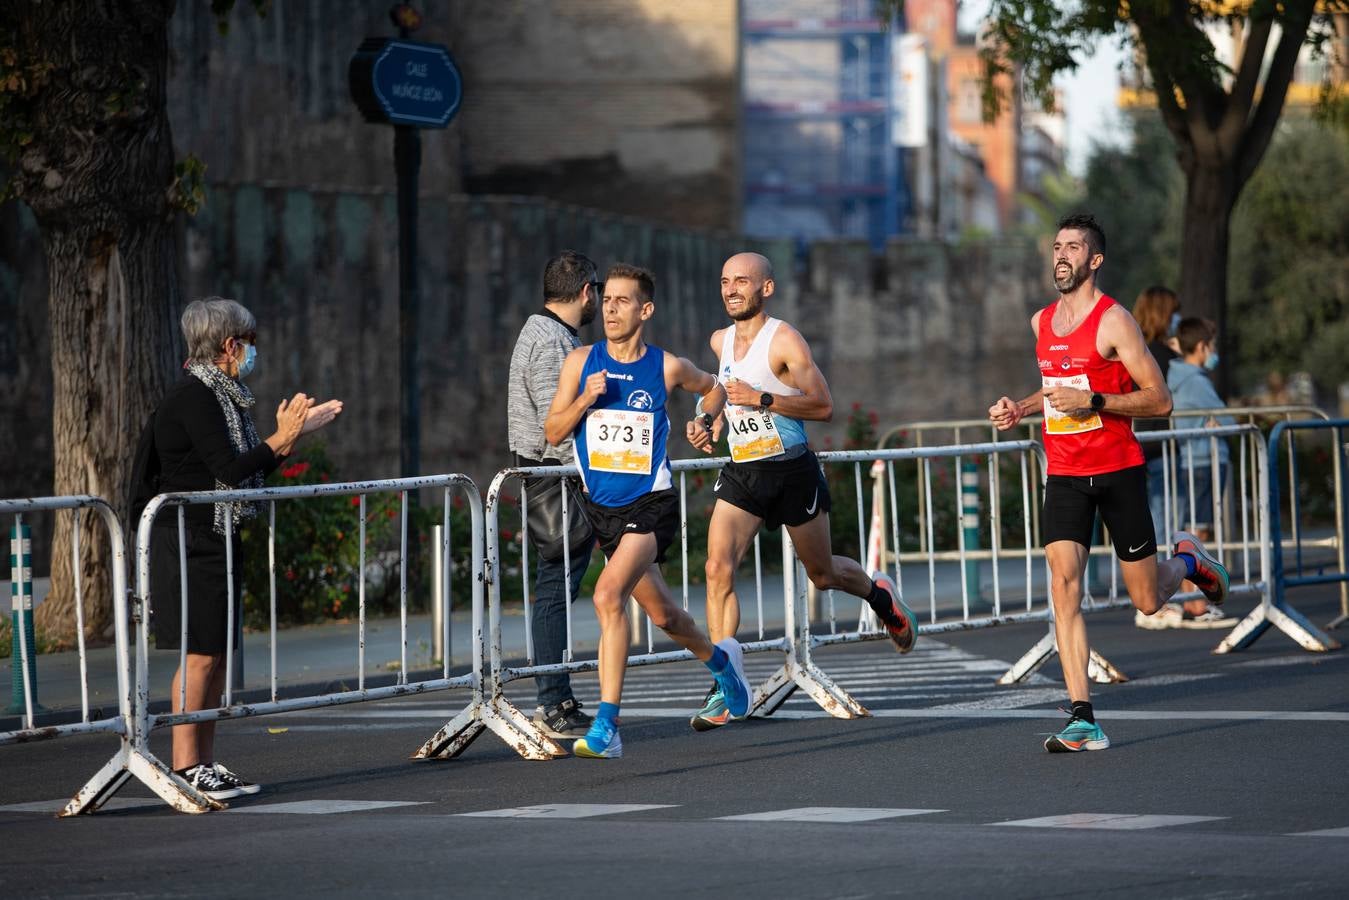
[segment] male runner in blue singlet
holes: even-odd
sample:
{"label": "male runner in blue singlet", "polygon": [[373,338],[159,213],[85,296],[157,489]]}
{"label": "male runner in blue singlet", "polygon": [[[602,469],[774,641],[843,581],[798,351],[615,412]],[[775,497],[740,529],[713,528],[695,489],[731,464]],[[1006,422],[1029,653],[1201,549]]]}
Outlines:
{"label": "male runner in blue singlet", "polygon": [[[735,572],[759,528],[785,526],[810,580],[820,590],[837,588],[864,599],[876,613],[900,653],[908,653],[915,644],[917,622],[891,579],[881,571],[870,576],[856,561],[832,553],[829,523],[830,494],[818,460],[808,446],[803,420],[830,421],[833,409],[829,387],[799,331],[766,313],[763,302],[775,292],[771,262],[758,253],[738,253],[725,262],[721,278],[721,295],[732,324],[711,334],[711,349],[719,358],[718,377],[727,392],[727,404],[712,426],[715,440],[726,427],[732,460],[721,471],[714,487],[717,497],[709,528],[706,570],[708,630],[713,639],[734,637],[741,617],[734,585]],[[735,719],[719,686],[714,685],[690,723],[695,730],[709,730]]]}
{"label": "male runner in blue singlet", "polygon": [[544,426],[545,437],[552,445],[575,436],[575,456],[586,488],[585,501],[589,520],[608,562],[594,590],[594,605],[601,628],[599,663],[601,702],[589,732],[574,743],[576,756],[611,759],[623,755],[617,724],[628,647],[627,597],[633,596],[655,625],[708,666],[724,694],[729,715],[740,718],[747,714],[751,692],[743,670],[743,652],[732,636],[714,645],[674,600],[657,566],[679,529],[679,502],[665,450],[669,424],[665,411],[668,392],[675,386],[700,396],[707,412],[686,426],[686,437],[696,449],[712,452],[711,424],[726,400],[715,378],[686,360],[642,341],[643,326],[654,313],[654,278],[647,270],[619,263],[607,272],[601,308],[606,341],[572,350],[562,365],[559,385]]}

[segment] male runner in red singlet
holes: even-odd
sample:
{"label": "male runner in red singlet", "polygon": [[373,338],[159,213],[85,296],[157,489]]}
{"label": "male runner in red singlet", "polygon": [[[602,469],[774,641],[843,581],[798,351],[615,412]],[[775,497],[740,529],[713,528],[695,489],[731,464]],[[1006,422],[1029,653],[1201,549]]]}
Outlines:
{"label": "male runner in red singlet", "polygon": [[1092,215],[1073,215],[1061,220],[1053,246],[1053,280],[1061,298],[1031,317],[1043,387],[1019,402],[1004,396],[988,410],[998,430],[1014,428],[1024,416],[1043,409],[1048,476],[1044,493],[1042,527],[1051,583],[1057,645],[1072,708],[1067,726],[1044,743],[1050,753],[1106,749],[1110,742],[1096,721],[1089,699],[1087,668],[1089,649],[1080,603],[1094,516],[1099,511],[1112,539],[1126,589],[1135,607],[1147,616],[1158,612],[1188,576],[1214,604],[1222,604],[1228,589],[1228,573],[1191,533],[1175,532],[1172,559],[1159,561],[1147,497],[1143,452],[1131,429],[1130,418],[1167,416],[1173,407],[1169,390],[1135,320],[1126,309],[1096,287],[1096,275],[1104,260],[1106,237]]}

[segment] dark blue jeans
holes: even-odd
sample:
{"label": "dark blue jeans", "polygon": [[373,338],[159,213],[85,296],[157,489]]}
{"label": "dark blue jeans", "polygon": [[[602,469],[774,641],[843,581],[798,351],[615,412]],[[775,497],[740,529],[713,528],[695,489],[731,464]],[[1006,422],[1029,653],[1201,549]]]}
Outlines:
{"label": "dark blue jeans", "polygon": [[[538,558],[536,586],[531,609],[531,622],[535,662],[539,665],[562,662],[566,641],[566,603],[577,599],[583,577],[588,567],[593,546],[593,539],[582,548],[572,547],[570,586],[566,584],[564,562],[561,557],[553,562]],[[573,698],[569,673],[536,676],[537,703],[547,709]]]}

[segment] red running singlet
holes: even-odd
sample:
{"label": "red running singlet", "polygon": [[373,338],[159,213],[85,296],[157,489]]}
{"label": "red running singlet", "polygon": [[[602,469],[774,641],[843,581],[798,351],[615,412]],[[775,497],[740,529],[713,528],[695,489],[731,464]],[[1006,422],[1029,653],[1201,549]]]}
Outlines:
{"label": "red running singlet", "polygon": [[[1045,401],[1043,435],[1049,475],[1088,476],[1117,471],[1144,464],[1141,446],[1133,435],[1131,418],[1106,412],[1094,413],[1083,419],[1071,418],[1056,412]],[[1052,303],[1041,311],[1036,351],[1043,386],[1064,385],[1104,394],[1120,394],[1132,392],[1136,388],[1124,364],[1117,360],[1107,360],[1097,351],[1097,335],[1102,315],[1117,302],[1109,296],[1103,296],[1087,316],[1068,336],[1058,336],[1053,329],[1053,317],[1060,301]]]}

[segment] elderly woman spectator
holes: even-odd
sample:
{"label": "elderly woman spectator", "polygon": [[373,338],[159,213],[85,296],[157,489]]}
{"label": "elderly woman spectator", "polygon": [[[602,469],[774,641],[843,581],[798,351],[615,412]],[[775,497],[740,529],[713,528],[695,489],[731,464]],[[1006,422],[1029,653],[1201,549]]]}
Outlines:
{"label": "elderly woman spectator", "polygon": [[[341,401],[318,404],[301,392],[279,403],[275,432],[261,440],[253,420],[254,396],[242,380],[254,370],[258,359],[255,316],[234,300],[212,297],[190,303],[180,320],[189,353],[184,377],[170,389],[153,416],[153,445],[160,492],[173,492],[257,488],[292,450],[298,438],[331,422],[342,411]],[[174,674],[171,693],[174,712],[215,707],[224,689],[228,598],[234,598],[234,623],[240,622],[241,521],[258,513],[257,503],[191,504],[184,509],[188,622],[181,622],[180,549],[176,514],[159,516],[150,535],[152,622],[157,649],[181,649],[182,634],[186,635],[185,665]],[[173,765],[175,772],[208,797],[222,800],[260,790],[214,759],[214,721],[173,727]],[[232,544],[234,583],[232,591],[227,582],[227,542]],[[185,680],[185,705],[181,703],[180,680]]]}

